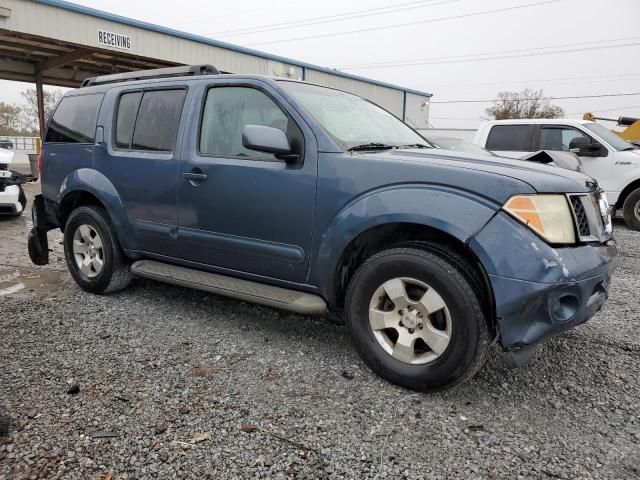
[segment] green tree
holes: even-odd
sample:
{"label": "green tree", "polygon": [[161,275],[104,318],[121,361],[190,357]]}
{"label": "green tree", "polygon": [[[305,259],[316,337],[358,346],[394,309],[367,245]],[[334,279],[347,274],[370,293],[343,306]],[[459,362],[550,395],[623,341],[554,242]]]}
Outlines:
{"label": "green tree", "polygon": [[521,119],[544,118],[560,118],[564,116],[565,112],[561,107],[551,104],[548,100],[544,98],[542,90],[526,89],[520,92],[502,92],[498,93],[497,98],[493,105],[485,110],[490,119],[500,120],[505,119]]}
{"label": "green tree", "polygon": [[22,109],[17,105],[0,102],[0,135],[12,136],[20,134],[22,118]]}
{"label": "green tree", "polygon": [[[23,109],[24,125],[25,130],[32,132],[39,132],[38,114],[36,89],[32,88],[21,92],[25,105]],[[55,88],[57,89],[45,89],[43,93],[45,120],[45,124],[58,101],[63,96],[63,90]]]}

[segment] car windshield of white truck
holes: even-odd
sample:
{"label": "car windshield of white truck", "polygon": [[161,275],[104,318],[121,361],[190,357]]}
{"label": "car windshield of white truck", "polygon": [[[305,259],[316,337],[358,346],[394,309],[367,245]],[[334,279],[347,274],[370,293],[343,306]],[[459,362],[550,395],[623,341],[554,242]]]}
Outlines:
{"label": "car windshield of white truck", "polygon": [[633,145],[627,142],[610,130],[603,126],[599,124],[595,123],[585,123],[583,126],[598,136],[616,150],[619,151],[628,150],[632,150],[636,148]]}
{"label": "car windshield of white truck", "polygon": [[346,150],[351,149],[365,150],[367,146],[373,150],[378,149],[400,147],[425,147],[429,146],[423,137],[390,113],[374,104],[360,97],[337,90],[302,83],[283,81],[279,84]]}

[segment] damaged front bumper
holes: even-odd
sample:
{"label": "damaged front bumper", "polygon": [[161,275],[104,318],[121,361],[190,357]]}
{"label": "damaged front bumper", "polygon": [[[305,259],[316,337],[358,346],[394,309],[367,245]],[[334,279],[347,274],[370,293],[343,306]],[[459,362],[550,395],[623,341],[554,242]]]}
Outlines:
{"label": "damaged front bumper", "polygon": [[536,343],[573,328],[594,316],[603,306],[607,298],[611,276],[618,250],[612,237],[601,243],[593,243],[557,248],[551,246],[507,215],[501,212],[494,217],[470,243],[470,247],[475,251],[487,271],[494,295],[499,342],[508,353],[506,358],[512,366],[519,366],[534,355]]}

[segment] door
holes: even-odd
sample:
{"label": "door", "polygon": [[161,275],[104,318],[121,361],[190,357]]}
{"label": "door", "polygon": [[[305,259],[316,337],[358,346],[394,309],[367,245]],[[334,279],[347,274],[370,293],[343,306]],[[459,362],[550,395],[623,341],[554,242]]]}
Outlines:
{"label": "door", "polygon": [[[586,133],[574,127],[563,125],[542,125],[540,132],[538,150],[564,151],[568,152],[571,141],[577,138],[585,138],[591,143],[600,143]],[[591,157],[579,156],[582,162],[585,173],[599,181],[609,178],[610,174],[611,163],[608,157]],[[606,146],[603,151],[607,151]]]}
{"label": "door", "polygon": [[105,134],[105,140],[96,151],[96,168],[104,174],[115,187],[123,204],[135,242],[130,242],[139,250],[161,255],[177,256],[177,181],[179,162],[175,155],[181,116],[187,92],[186,88],[170,88],[113,92],[114,109],[111,134]]}
{"label": "door", "polygon": [[[178,240],[181,258],[220,268],[300,283],[304,282],[311,242],[317,175],[317,150],[315,139],[306,125],[295,111],[286,109],[284,101],[275,90],[258,82],[254,84],[228,82],[208,86],[203,92],[202,112],[192,116],[194,120],[190,133],[191,142],[180,168]],[[242,145],[242,132],[245,125],[263,125],[282,129],[287,135],[295,153],[300,157],[297,161],[286,161],[273,155],[247,149]]]}

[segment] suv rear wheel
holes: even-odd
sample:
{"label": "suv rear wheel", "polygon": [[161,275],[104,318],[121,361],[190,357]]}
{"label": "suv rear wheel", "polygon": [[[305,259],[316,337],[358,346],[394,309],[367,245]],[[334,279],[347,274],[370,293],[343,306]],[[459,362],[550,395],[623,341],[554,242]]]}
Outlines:
{"label": "suv rear wheel", "polygon": [[[490,341],[487,323],[482,311],[478,294],[454,264],[443,255],[412,248],[396,248],[374,255],[359,268],[348,287],[346,302],[347,321],[355,348],[370,368],[384,378],[399,385],[419,391],[436,391],[451,387],[469,378],[482,366],[489,348]],[[464,259],[456,259],[456,264],[464,264]]]}
{"label": "suv rear wheel", "polygon": [[629,227],[635,230],[640,230],[640,187],[630,193],[626,199],[623,205],[623,214],[625,221]]}
{"label": "suv rear wheel", "polygon": [[64,247],[66,262],[69,270],[76,283],[84,290],[98,294],[113,292],[124,288],[129,284],[131,279],[130,266],[122,251],[107,213],[103,208],[91,205],[77,208],[70,215],[65,226],[64,241]]}

